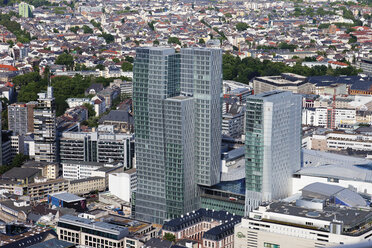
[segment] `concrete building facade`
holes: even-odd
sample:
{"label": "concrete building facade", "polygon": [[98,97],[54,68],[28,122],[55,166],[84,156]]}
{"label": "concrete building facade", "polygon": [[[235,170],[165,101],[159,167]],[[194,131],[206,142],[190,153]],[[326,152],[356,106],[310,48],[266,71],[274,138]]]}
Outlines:
{"label": "concrete building facade", "polygon": [[47,93],[39,93],[38,103],[34,110],[34,129],[35,151],[35,161],[39,161],[52,162],[56,161],[57,157],[56,142],[56,114],[55,99],[53,95],[53,88],[50,86],[48,86]]}

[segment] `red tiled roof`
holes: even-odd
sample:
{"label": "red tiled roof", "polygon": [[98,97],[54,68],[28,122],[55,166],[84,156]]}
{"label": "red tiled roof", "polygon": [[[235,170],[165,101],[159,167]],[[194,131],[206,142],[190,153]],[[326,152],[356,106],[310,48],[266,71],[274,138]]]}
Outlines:
{"label": "red tiled roof", "polygon": [[111,53],[118,54],[118,52],[111,50],[104,50],[103,53]]}
{"label": "red tiled roof", "polygon": [[5,86],[10,87],[14,87],[14,84],[10,82],[7,82],[5,85]]}
{"label": "red tiled roof", "polygon": [[328,63],[342,66],[348,66],[348,64],[342,62],[336,61],[328,61]]}
{"label": "red tiled roof", "polygon": [[0,64],[0,70],[5,71],[18,71],[18,69],[16,67],[9,65]]}

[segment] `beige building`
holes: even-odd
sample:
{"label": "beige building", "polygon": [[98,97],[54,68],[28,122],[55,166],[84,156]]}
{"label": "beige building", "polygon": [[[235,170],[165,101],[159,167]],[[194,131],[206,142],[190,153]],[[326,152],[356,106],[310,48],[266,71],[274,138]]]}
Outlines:
{"label": "beige building", "polygon": [[29,161],[28,161],[22,165],[22,168],[33,168],[40,169],[42,172],[42,176],[48,179],[55,179],[58,177],[59,173],[59,167],[58,163],[43,162],[39,162],[31,160]]}
{"label": "beige building", "polygon": [[74,180],[70,181],[69,193],[70,193],[78,195],[87,194],[93,191],[104,191],[106,188],[106,182],[105,177],[90,177],[90,178]]}
{"label": "beige building", "polygon": [[278,76],[273,76],[257,77],[253,79],[253,86],[254,94],[257,94],[269,91],[277,90],[281,90],[290,91],[294,93],[309,94],[313,93],[314,89],[314,85],[307,81],[306,77],[291,73],[283,73]]}
{"label": "beige building", "polygon": [[57,193],[60,192],[69,191],[69,181],[65,179],[59,178],[61,179],[45,180],[33,183],[28,185],[27,189],[27,193],[30,197],[30,200],[33,201],[39,200],[46,199],[49,194]]}

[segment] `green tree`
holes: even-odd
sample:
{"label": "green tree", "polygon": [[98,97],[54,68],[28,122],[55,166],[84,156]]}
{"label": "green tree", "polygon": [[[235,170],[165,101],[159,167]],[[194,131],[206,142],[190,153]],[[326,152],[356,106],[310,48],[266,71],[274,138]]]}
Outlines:
{"label": "green tree", "polygon": [[78,26],[73,26],[75,27],[70,27],[69,30],[74,33],[76,34],[78,32],[79,28]]}
{"label": "green tree", "polygon": [[100,70],[102,70],[100,71],[105,70],[105,66],[103,64],[99,64],[94,68]]}
{"label": "green tree", "polygon": [[148,26],[149,26],[151,30],[155,31],[154,23],[155,25],[156,21],[155,21],[150,21],[152,22],[148,22]]}
{"label": "green tree", "polygon": [[201,38],[200,40],[199,38],[199,44],[205,44],[205,40]]}
{"label": "green tree", "polygon": [[87,108],[88,112],[88,117],[91,118],[89,117],[93,117],[97,114],[96,113],[92,104],[86,103],[85,104],[84,102],[83,107]]}
{"label": "green tree", "polygon": [[0,14],[0,25],[4,26],[5,28],[16,36],[18,42],[25,43],[26,43],[30,42],[31,38],[30,34],[25,30],[22,30],[21,26],[18,22],[14,21],[10,21],[13,16],[17,16],[17,14],[13,12],[9,12],[8,14]]}
{"label": "green tree", "polygon": [[28,161],[28,156],[24,155],[21,153],[17,153],[13,159],[11,165],[13,167],[20,167],[27,159]]}
{"label": "green tree", "polygon": [[100,35],[99,36],[104,38],[107,44],[108,43],[112,43],[115,39],[113,35],[107,33],[103,33]]}
{"label": "green tree", "polygon": [[154,40],[153,43],[153,45],[159,45],[160,44],[158,40]]}
{"label": "green tree", "polygon": [[133,65],[130,63],[125,61],[125,62],[122,63],[121,68],[123,71],[132,71],[133,69]]}
{"label": "green tree", "polygon": [[284,43],[286,42],[281,42],[278,46],[279,49],[288,49],[292,51],[297,48],[297,45],[290,44]]}
{"label": "green tree", "polygon": [[134,58],[130,56],[126,55],[128,56],[125,56],[125,61],[132,63],[134,63]]}
{"label": "green tree", "polygon": [[53,28],[53,32],[55,33],[59,33],[59,30],[55,28]]}
{"label": "green tree", "polygon": [[165,233],[163,237],[164,240],[169,240],[167,241],[175,242],[176,240],[176,239],[175,235],[174,235],[170,233]]}
{"label": "green tree", "polygon": [[103,31],[103,29],[101,23],[97,22],[93,19],[89,22],[96,28],[98,28],[102,33]]}
{"label": "green tree", "polygon": [[73,56],[69,54],[64,52],[65,53],[60,54],[57,58],[55,62],[56,64],[60,65],[64,65],[70,70],[72,69],[74,65],[74,61]]}
{"label": "green tree", "polygon": [[26,85],[31,82],[37,82],[41,80],[41,77],[38,72],[29,72],[31,73],[22,74],[24,75],[19,75],[13,78],[13,83],[14,83],[16,87],[21,87]]}
{"label": "green tree", "polygon": [[176,44],[181,45],[181,44],[180,40],[176,37],[169,37],[168,40],[168,44]]}
{"label": "green tree", "polygon": [[92,30],[89,26],[85,25],[83,27],[84,34],[92,34],[93,32],[93,28]]}
{"label": "green tree", "polygon": [[243,31],[247,29],[248,28],[248,24],[241,22],[240,22],[236,24],[236,29],[239,31]]}
{"label": "green tree", "polygon": [[350,44],[358,42],[357,41],[357,37],[353,35],[350,35],[350,38],[348,42]]}

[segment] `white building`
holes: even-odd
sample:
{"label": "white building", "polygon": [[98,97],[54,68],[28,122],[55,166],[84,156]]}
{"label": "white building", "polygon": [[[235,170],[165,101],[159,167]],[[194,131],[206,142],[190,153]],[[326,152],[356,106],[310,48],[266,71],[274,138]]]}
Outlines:
{"label": "white building", "polygon": [[278,247],[282,248],[305,247],[311,248],[322,247],[331,247],[342,244],[353,244],[372,239],[372,230],[370,223],[372,220],[372,211],[366,206],[366,202],[361,196],[350,190],[340,187],[322,184],[312,184],[303,189],[302,193],[302,197],[292,200],[267,203],[262,205],[257,209],[249,213],[248,217],[243,218],[241,223],[235,226],[234,235],[234,248]]}
{"label": "white building", "polygon": [[353,165],[337,165],[325,164],[327,165],[315,166],[310,166],[303,168],[295,173],[294,172],[292,187],[293,185],[292,192],[294,193],[298,193],[306,186],[310,184],[318,182],[323,183],[340,186],[347,188],[353,189],[353,190],[363,194],[368,194],[372,195],[372,170],[368,170],[368,164],[360,165],[357,166]]}
{"label": "white building", "polygon": [[372,151],[372,136],[363,134],[359,134],[335,132],[327,132],[329,133],[317,134],[313,134],[311,138],[308,143],[307,147],[316,150],[326,151],[337,150],[344,150],[349,149],[361,151]]}
{"label": "white building", "polygon": [[101,177],[106,177],[106,174],[111,171],[117,169],[123,169],[123,164],[121,163],[110,163],[104,164],[95,162],[73,161],[63,161],[62,163],[61,161],[63,173],[63,178],[72,180],[83,179],[96,176]]}
{"label": "white building", "polygon": [[68,98],[67,100],[66,98],[67,105],[68,103],[69,108],[73,108],[84,105],[85,103],[90,104],[92,104],[90,99],[88,98]]}
{"label": "white building", "polygon": [[109,177],[109,191],[114,195],[127,202],[131,202],[132,194],[136,189],[137,187],[137,180],[136,169],[130,169],[130,170],[120,173],[110,174]]}
{"label": "white building", "polygon": [[103,114],[106,110],[106,105],[105,98],[100,96],[95,96],[90,100],[92,100],[95,112],[97,117]]}
{"label": "white building", "polygon": [[[305,125],[315,126],[326,127],[328,118],[327,112],[327,108],[315,108],[310,109],[303,109],[302,114],[302,124]],[[354,109],[336,109],[335,112],[335,125],[336,127],[341,125],[342,124],[355,124],[356,122],[356,110]]]}
{"label": "white building", "polygon": [[292,173],[300,169],[301,159],[301,115],[302,97],[291,92],[287,91],[271,91],[248,97],[246,109],[246,123],[245,132],[246,138],[245,142],[246,150],[245,156],[246,162],[246,214],[250,211],[255,208],[263,201],[270,201],[287,197],[291,194]]}

